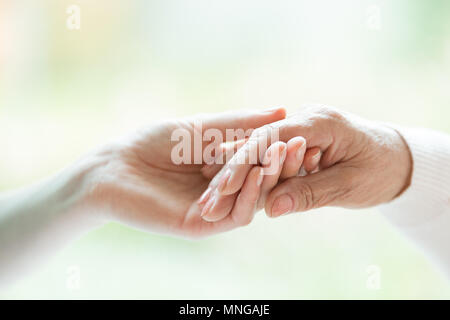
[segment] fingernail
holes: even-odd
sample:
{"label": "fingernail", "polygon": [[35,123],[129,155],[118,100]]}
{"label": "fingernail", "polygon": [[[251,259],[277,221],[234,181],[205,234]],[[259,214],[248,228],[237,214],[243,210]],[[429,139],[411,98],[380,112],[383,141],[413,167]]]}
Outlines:
{"label": "fingernail", "polygon": [[305,145],[301,145],[297,151],[296,156],[296,157],[298,161],[302,161],[304,157],[304,150],[303,146]]}
{"label": "fingernail", "polygon": [[258,176],[256,184],[257,184],[257,187],[260,187],[263,181],[264,176],[264,172],[263,168],[260,168],[259,176]]}
{"label": "fingernail", "polygon": [[302,177],[307,175],[308,174],[304,168],[303,165],[300,169],[298,176],[302,176]]}
{"label": "fingernail", "polygon": [[231,170],[229,169],[228,168],[222,177],[218,185],[217,190],[220,192],[222,192],[225,188],[226,187],[228,182],[231,175]]}
{"label": "fingernail", "polygon": [[279,110],[281,108],[279,107],[273,107],[265,109],[264,108],[263,113],[273,113]]}
{"label": "fingernail", "polygon": [[264,157],[263,161],[263,165],[269,165],[271,160],[271,149],[268,149],[265,154]]}
{"label": "fingernail", "polygon": [[288,148],[284,147],[283,148],[280,159],[280,164],[281,166],[284,162],[286,158],[287,153],[287,149]]}
{"label": "fingernail", "polygon": [[200,216],[203,217],[208,214],[215,201],[215,196],[213,195],[205,205],[204,208],[203,208]]}
{"label": "fingernail", "polygon": [[316,154],[312,156],[312,160],[317,161],[319,161],[321,155],[321,151],[319,150]]}
{"label": "fingernail", "polygon": [[293,208],[294,204],[292,198],[287,194],[285,194],[280,196],[274,201],[271,212],[272,217],[277,217],[290,212],[294,209]]}
{"label": "fingernail", "polygon": [[208,187],[205,191],[201,196],[197,202],[198,204],[202,204],[206,202],[208,199],[212,190],[211,187]]}

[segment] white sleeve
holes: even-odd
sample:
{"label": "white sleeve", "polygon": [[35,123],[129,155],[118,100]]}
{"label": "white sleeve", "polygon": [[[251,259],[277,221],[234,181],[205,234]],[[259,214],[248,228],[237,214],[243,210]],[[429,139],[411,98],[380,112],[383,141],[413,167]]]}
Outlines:
{"label": "white sleeve", "polygon": [[420,247],[427,256],[441,267],[446,274],[450,277],[450,136],[427,129],[413,129],[397,128],[409,145],[413,159],[413,169],[411,185],[401,196],[389,203],[380,206],[380,210],[389,221]]}

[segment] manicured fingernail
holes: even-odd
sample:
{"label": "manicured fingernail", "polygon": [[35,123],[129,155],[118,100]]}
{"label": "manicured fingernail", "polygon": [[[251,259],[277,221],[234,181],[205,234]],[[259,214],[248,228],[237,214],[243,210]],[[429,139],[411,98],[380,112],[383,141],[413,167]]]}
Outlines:
{"label": "manicured fingernail", "polygon": [[208,199],[210,195],[212,190],[211,187],[208,187],[206,190],[201,196],[197,202],[198,204],[202,204],[205,203]]}
{"label": "manicured fingernail", "polygon": [[215,201],[215,196],[213,195],[208,201],[205,205],[202,211],[200,216],[203,217],[209,213],[211,208],[213,205]]}
{"label": "manicured fingernail", "polygon": [[275,199],[275,200],[272,207],[271,213],[272,217],[277,217],[290,212],[294,209],[293,208],[294,204],[292,198],[288,194],[284,194]]}
{"label": "manicured fingernail", "polygon": [[264,108],[263,113],[273,113],[279,110],[281,108],[279,107],[273,107],[265,109]]}
{"label": "manicured fingernail", "polygon": [[302,161],[304,157],[304,150],[303,146],[305,145],[301,145],[297,151],[296,155],[296,159],[299,161]]}
{"label": "manicured fingernail", "polygon": [[269,162],[272,156],[272,149],[268,149],[270,150],[267,150],[266,155],[266,161]]}
{"label": "manicured fingernail", "polygon": [[280,159],[280,164],[281,166],[284,162],[286,158],[287,154],[287,149],[285,145],[282,150],[282,151]]}
{"label": "manicured fingernail", "polygon": [[314,162],[319,161],[321,155],[321,151],[319,150],[317,153],[312,156],[312,160],[316,161]]}
{"label": "manicured fingernail", "polygon": [[263,168],[260,168],[258,177],[256,183],[257,187],[260,187],[263,181],[264,176],[264,172]]}
{"label": "manicured fingernail", "polygon": [[222,177],[218,185],[217,190],[220,192],[222,192],[225,188],[226,187],[228,182],[231,175],[231,170],[229,169],[228,168]]}
{"label": "manicured fingernail", "polygon": [[303,165],[300,169],[299,174],[298,172],[298,176],[306,176],[308,174],[304,168]]}

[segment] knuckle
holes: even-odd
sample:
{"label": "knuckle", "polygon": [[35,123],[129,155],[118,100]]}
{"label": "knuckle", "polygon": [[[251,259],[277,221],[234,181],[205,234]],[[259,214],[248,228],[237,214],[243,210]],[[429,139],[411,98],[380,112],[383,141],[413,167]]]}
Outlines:
{"label": "knuckle", "polygon": [[314,208],[315,206],[315,199],[313,190],[309,184],[304,182],[300,182],[295,184],[295,188],[294,189],[296,193],[298,202],[297,209],[297,211],[307,211]]}
{"label": "knuckle", "polygon": [[272,136],[274,131],[278,131],[280,128],[280,124],[273,123],[269,123],[262,126],[253,130],[250,136],[252,138],[259,139],[264,138],[268,138]]}
{"label": "knuckle", "polygon": [[334,119],[340,120],[343,119],[343,116],[341,112],[337,109],[333,107],[325,106],[327,107],[323,107],[321,111],[323,115],[324,115],[329,118]]}
{"label": "knuckle", "polygon": [[337,122],[344,121],[345,119],[343,112],[334,107],[321,105],[319,106],[315,106],[311,108],[312,114],[312,119],[316,122]]}
{"label": "knuckle", "polygon": [[267,136],[267,133],[270,129],[271,128],[267,125],[265,125],[263,126],[253,130],[250,136],[250,139],[257,140],[258,140],[263,137]]}

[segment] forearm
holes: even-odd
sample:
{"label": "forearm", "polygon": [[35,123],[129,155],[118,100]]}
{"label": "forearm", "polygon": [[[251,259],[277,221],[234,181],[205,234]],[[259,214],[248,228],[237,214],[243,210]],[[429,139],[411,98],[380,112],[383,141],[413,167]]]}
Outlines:
{"label": "forearm", "polygon": [[381,210],[390,221],[423,249],[424,253],[440,264],[445,272],[450,276],[450,136],[425,129],[399,129],[406,140],[411,150],[413,159],[413,171],[411,185],[399,198],[388,204],[381,206]]}
{"label": "forearm", "polygon": [[80,161],[50,178],[27,188],[0,195],[0,287],[23,275],[31,265],[35,268],[38,263],[43,261],[71,241],[85,232],[99,225],[102,221],[95,213],[88,200],[90,174],[94,167],[98,165],[98,161],[91,159]]}

